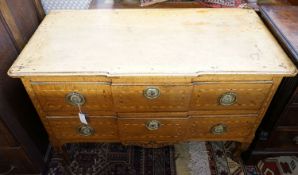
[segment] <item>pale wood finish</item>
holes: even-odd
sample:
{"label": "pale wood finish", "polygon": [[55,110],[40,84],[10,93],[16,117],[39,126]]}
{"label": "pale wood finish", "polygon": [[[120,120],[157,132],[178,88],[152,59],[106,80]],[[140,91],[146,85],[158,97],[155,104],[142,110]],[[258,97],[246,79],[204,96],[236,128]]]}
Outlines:
{"label": "pale wood finish", "polygon": [[277,42],[253,10],[235,9],[151,9],[144,10],[140,9],[128,10],[100,10],[78,11],[58,11],[47,15],[30,41],[8,73],[12,76],[30,76],[77,75],[138,76],[150,75],[159,76],[173,75],[182,76],[194,76],[208,74],[253,74],[286,75],[295,73],[296,69]]}
{"label": "pale wood finish", "polygon": [[[59,151],[63,143],[74,142],[119,142],[150,147],[157,147],[189,140],[232,140],[244,143],[239,148],[246,148],[254,136],[255,131],[262,119],[275,92],[281,81],[283,76],[294,76],[297,71],[280,47],[255,13],[250,10],[229,9],[213,10],[206,9],[168,10],[114,10],[67,12],[54,12],[47,17],[27,46],[9,71],[9,75],[21,78],[32,100],[49,135],[54,148]],[[77,114],[78,108],[67,103],[65,97],[72,92],[79,93],[85,97],[86,103],[80,107],[89,117],[89,125],[95,129],[95,135],[83,137],[77,133],[77,128],[80,124]],[[234,104],[226,106],[219,105],[219,98],[225,93],[236,93],[237,100]],[[150,87],[159,88],[160,96],[154,99],[149,99],[144,96],[144,90]],[[220,124],[226,125],[227,131],[219,135],[211,132],[212,128]],[[151,131],[146,127],[146,123],[154,119],[160,123],[160,128]]]}

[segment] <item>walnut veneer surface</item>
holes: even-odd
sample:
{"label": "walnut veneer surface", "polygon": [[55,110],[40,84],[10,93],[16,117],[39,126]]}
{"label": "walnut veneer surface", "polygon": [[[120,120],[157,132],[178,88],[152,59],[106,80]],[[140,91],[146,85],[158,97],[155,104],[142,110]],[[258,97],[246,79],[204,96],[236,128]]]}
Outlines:
{"label": "walnut veneer surface", "polygon": [[[54,12],[47,16],[10,70],[8,75],[21,78],[50,136],[52,143],[58,150],[62,144],[70,142],[119,142],[150,147],[156,147],[188,140],[232,140],[242,142],[244,150],[250,142],[282,78],[286,76],[294,76],[297,71],[295,67],[253,10],[231,9],[156,9],[154,10],[102,10],[80,11],[62,11]],[[78,115],[79,110],[78,106],[70,104],[67,100],[73,93],[80,94],[85,101],[79,108],[88,115],[88,125],[81,124]],[[89,127],[86,133],[82,132],[82,127]]]}

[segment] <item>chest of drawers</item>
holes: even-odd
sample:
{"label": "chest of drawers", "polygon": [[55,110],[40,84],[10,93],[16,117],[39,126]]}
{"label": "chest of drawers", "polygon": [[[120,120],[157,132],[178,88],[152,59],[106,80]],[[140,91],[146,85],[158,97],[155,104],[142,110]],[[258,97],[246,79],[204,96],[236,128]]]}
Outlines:
{"label": "chest of drawers", "polygon": [[[289,156],[298,155],[298,81],[298,75],[294,77],[285,78],[282,82],[271,103],[265,116],[257,131],[256,136],[252,145],[246,153],[244,157],[248,163],[255,163],[262,159],[269,157],[282,156]],[[264,21],[281,44],[286,52],[287,52],[293,63],[298,67],[298,35],[297,31],[298,25],[298,6],[274,6],[264,5],[260,7],[260,12]]]}
{"label": "chest of drawers", "polygon": [[[59,149],[64,143],[75,142],[118,142],[149,147],[157,147],[189,140],[230,140],[242,142],[244,148],[250,143],[259,124],[283,76],[295,76],[296,69],[253,10],[226,9],[222,10],[207,9],[167,10],[103,10],[54,12],[47,16],[10,70],[9,76],[20,77],[35,106],[55,148]],[[88,124],[82,124],[78,116],[79,111],[87,115]]]}

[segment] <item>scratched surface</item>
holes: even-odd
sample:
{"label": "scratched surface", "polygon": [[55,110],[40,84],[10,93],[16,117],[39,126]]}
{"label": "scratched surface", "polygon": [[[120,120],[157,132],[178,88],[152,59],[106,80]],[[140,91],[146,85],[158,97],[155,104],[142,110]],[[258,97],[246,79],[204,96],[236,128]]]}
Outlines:
{"label": "scratched surface", "polygon": [[296,69],[267,28],[263,24],[258,16],[253,10],[234,9],[141,9],[133,10],[94,10],[72,11],[60,11],[49,13],[9,71],[10,76],[69,75],[106,75],[110,76],[117,75],[180,75],[221,74],[273,74],[290,75],[295,73]]}

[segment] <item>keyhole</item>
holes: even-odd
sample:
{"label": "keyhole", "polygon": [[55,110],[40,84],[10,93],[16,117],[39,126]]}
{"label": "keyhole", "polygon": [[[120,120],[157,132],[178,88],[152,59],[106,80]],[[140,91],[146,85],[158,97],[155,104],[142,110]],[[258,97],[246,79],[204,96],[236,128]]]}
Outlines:
{"label": "keyhole", "polygon": [[155,96],[155,92],[152,90],[149,91],[150,96]]}

